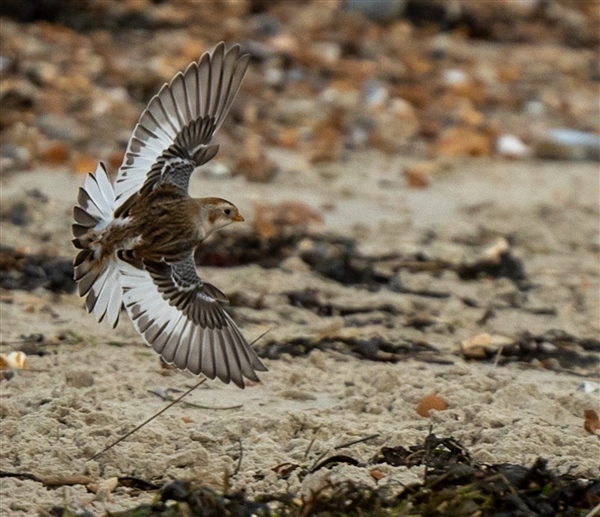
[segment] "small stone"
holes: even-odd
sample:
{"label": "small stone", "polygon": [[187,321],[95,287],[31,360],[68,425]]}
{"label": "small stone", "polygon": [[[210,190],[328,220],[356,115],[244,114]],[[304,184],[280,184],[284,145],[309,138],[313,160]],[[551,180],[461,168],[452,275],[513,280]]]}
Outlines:
{"label": "small stone", "polygon": [[311,140],[312,151],[311,156],[311,162],[316,163],[338,161],[340,158],[344,148],[345,132],[344,128],[345,124],[344,119],[343,110],[339,109],[335,109],[326,119],[321,122],[314,128]]}
{"label": "small stone", "polygon": [[446,410],[448,406],[447,402],[441,397],[434,394],[430,394],[423,397],[420,401],[417,407],[417,412],[420,416],[425,417],[430,417],[430,410],[442,411]]}
{"label": "small stone", "polygon": [[107,161],[109,166],[109,170],[118,170],[121,165],[123,161],[124,156],[124,152],[120,150],[111,152],[109,155]]}
{"label": "small stone", "polygon": [[496,152],[501,155],[509,158],[518,159],[527,157],[530,153],[529,147],[525,144],[519,138],[514,135],[508,134],[504,134],[499,136],[496,142]]}
{"label": "small stone", "polygon": [[435,154],[453,157],[462,156],[491,156],[492,146],[490,136],[481,131],[470,128],[457,126],[450,128],[443,132],[440,138],[433,148]]}
{"label": "small stone", "polygon": [[117,477],[113,477],[111,478],[105,479],[94,482],[87,485],[87,489],[93,493],[98,495],[102,494],[107,495],[113,492],[117,488],[119,481]]}
{"label": "small stone", "polygon": [[211,161],[203,165],[200,171],[205,177],[216,179],[225,179],[231,177],[231,171],[227,165],[222,162],[215,160],[211,160]]}
{"label": "small stone", "polygon": [[464,71],[460,69],[448,69],[443,71],[442,78],[443,82],[448,86],[452,86],[466,84],[470,79],[468,75]]}
{"label": "small stone", "polygon": [[372,21],[379,23],[388,23],[398,18],[402,13],[405,7],[406,0],[346,0],[343,7],[348,10],[359,12]]}
{"label": "small stone", "polygon": [[510,252],[510,245],[506,238],[500,237],[490,246],[486,248],[482,251],[482,259],[493,264],[497,264],[500,263],[503,254]]}
{"label": "small stone", "polygon": [[483,333],[462,341],[462,351],[465,356],[469,358],[480,359],[486,359],[488,350],[492,352],[496,350],[491,350],[491,335],[487,333]]}
{"label": "small stone", "polygon": [[513,340],[505,336],[499,335],[491,335],[488,333],[482,333],[464,340],[461,347],[463,355],[466,357],[476,359],[484,359],[498,352],[502,347],[507,346],[513,343]]}
{"label": "small stone", "polygon": [[37,120],[37,124],[44,133],[49,137],[53,139],[77,143],[82,143],[89,138],[89,129],[70,116],[64,114],[52,113],[47,113],[39,116]]}
{"label": "small stone", "polygon": [[96,168],[97,162],[94,158],[90,156],[77,154],[73,162],[73,168],[75,172],[82,174],[87,174],[93,172]]}
{"label": "small stone", "polygon": [[598,435],[600,438],[600,418],[594,410],[589,409],[584,411],[584,428],[588,433]]}
{"label": "small stone", "polygon": [[60,142],[55,142],[43,152],[41,157],[43,161],[51,165],[61,165],[65,164],[68,160],[69,156],[69,151],[67,147],[64,143]]}
{"label": "small stone", "polygon": [[314,224],[322,225],[323,219],[320,213],[303,202],[295,201],[286,201],[278,204],[257,203],[255,207],[255,230],[262,238],[271,238],[278,235],[303,232],[310,226]]}
{"label": "small stone", "polygon": [[385,474],[380,470],[376,468],[376,469],[371,470],[370,473],[371,477],[375,480],[378,481],[384,478],[385,476]]}
{"label": "small stone", "polygon": [[294,127],[286,127],[280,129],[277,134],[277,141],[278,145],[288,149],[295,149],[298,147],[299,137],[299,132],[298,128]]}
{"label": "small stone", "polygon": [[8,172],[14,170],[21,170],[29,168],[31,165],[31,152],[25,147],[8,143],[0,146],[0,160],[3,165],[1,170],[4,172]]}
{"label": "small stone", "polygon": [[439,171],[441,167],[435,162],[424,162],[416,164],[404,168],[403,172],[406,183],[409,187],[418,188],[424,188],[430,185],[431,181],[431,175]]}
{"label": "small stone", "polygon": [[542,138],[536,143],[534,152],[536,157],[545,159],[568,160],[589,160],[600,161],[600,135],[590,132],[581,131],[565,128],[558,128],[546,131]]}
{"label": "small stone", "polygon": [[244,150],[242,155],[235,166],[236,173],[241,174],[249,181],[265,183],[271,181],[277,172],[277,168],[273,161],[269,159],[263,149],[260,135],[253,134],[248,137],[244,143]]}
{"label": "small stone", "polygon": [[280,267],[283,271],[290,272],[298,272],[309,273],[311,269],[309,265],[304,262],[300,257],[296,256],[290,256],[281,262]]}

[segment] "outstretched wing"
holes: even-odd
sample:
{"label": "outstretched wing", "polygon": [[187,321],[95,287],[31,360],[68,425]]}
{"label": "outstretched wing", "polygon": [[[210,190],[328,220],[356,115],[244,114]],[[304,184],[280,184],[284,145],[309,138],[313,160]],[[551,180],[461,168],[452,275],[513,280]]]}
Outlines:
{"label": "outstretched wing", "polygon": [[226,383],[232,381],[239,387],[244,388],[244,378],[259,382],[256,371],[267,371],[265,367],[230,317],[220,305],[228,300],[222,292],[210,284],[202,281],[197,274],[191,253],[188,258],[176,263],[143,261],[144,269],[138,269],[123,262],[121,282],[125,307],[134,325],[146,342],[168,363],[197,375],[202,374],[211,379],[217,378]]}
{"label": "outstretched wing", "polygon": [[152,98],[135,127],[115,182],[116,208],[141,189],[150,190],[159,182],[171,183],[187,192],[190,176],[194,168],[212,159],[218,150],[218,146],[210,144],[211,139],[222,123],[232,104],[248,66],[250,55],[240,55],[240,47],[236,44],[226,51],[224,43],[219,43],[212,53],[204,53],[198,62],[191,63],[183,73],[179,73]]}

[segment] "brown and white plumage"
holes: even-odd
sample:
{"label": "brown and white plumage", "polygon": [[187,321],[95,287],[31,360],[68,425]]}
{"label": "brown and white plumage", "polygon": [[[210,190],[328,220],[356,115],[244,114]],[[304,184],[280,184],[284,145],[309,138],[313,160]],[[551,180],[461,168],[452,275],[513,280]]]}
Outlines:
{"label": "brown and white plumage", "polygon": [[86,179],[74,211],[73,242],[80,251],[75,260],[75,274],[80,296],[86,296],[86,308],[98,318],[116,326],[123,303],[134,325],[149,346],[153,347],[166,362],[197,375],[202,374],[244,387],[244,378],[258,382],[256,371],[267,370],[221,304],[228,302],[226,297],[220,290],[198,277],[193,259],[194,249],[211,233],[233,222],[243,220],[234,204],[219,198],[191,198],[188,193],[189,178],[194,169],[213,158],[219,147],[210,141],[229,111],[247,68],[249,55],[241,55],[237,44],[226,51],[222,43],[211,53],[204,53],[199,61],[178,74],[153,97],[134,130],[113,188],[102,164]]}

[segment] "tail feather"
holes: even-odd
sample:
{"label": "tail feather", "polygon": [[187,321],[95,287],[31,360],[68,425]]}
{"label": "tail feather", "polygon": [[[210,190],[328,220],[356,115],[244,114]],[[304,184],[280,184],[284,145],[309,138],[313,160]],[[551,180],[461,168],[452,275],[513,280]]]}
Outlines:
{"label": "tail feather", "polygon": [[96,226],[99,222],[99,220],[87,212],[79,206],[74,206],[73,214],[75,221],[85,227],[92,228]]}
{"label": "tail feather", "polygon": [[96,279],[92,288],[89,292],[86,299],[86,309],[95,316],[98,321],[105,319],[114,327],[117,324],[122,304],[122,293],[119,276],[120,272],[119,268],[114,260],[110,260]]}
{"label": "tail feather", "polygon": [[74,277],[78,285],[78,295],[87,297],[85,304],[88,311],[94,315],[99,322],[105,319],[113,326],[117,324],[122,303],[122,290],[120,285],[118,260],[112,258],[102,259],[98,256],[99,250],[96,244],[101,233],[112,221],[115,202],[115,194],[103,164],[100,162],[94,174],[89,174],[79,192],[78,199],[79,205],[75,207],[73,213],[75,222],[72,226],[74,246],[80,250],[74,261]]}

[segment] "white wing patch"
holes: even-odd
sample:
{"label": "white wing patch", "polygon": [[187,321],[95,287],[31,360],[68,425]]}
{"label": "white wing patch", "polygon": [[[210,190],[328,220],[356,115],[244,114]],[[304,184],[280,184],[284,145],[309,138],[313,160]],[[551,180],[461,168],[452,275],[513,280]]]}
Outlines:
{"label": "white wing patch", "polygon": [[[247,342],[233,321],[219,305],[218,308],[224,316],[224,325],[204,326],[196,323],[182,311],[165,299],[148,271],[123,263],[121,269],[121,283],[124,305],[136,329],[143,337],[146,343],[159,353],[165,362],[196,375],[202,374],[211,379],[217,378],[226,383],[232,381],[241,388],[245,386],[244,377],[258,382],[256,371],[265,371],[266,369],[254,351]],[[219,304],[212,298],[202,293],[197,294],[205,299],[198,301]]]}
{"label": "white wing patch", "polygon": [[145,181],[147,175],[162,153],[172,145],[179,134],[193,122],[204,117],[209,117],[215,121],[214,129],[207,135],[208,142],[221,125],[229,110],[238,91],[249,62],[249,55],[240,56],[240,48],[236,44],[226,52],[222,42],[215,49],[212,54],[204,53],[198,62],[191,63],[183,73],[179,73],[152,98],[135,127],[115,182],[116,206],[120,205],[141,188]]}

